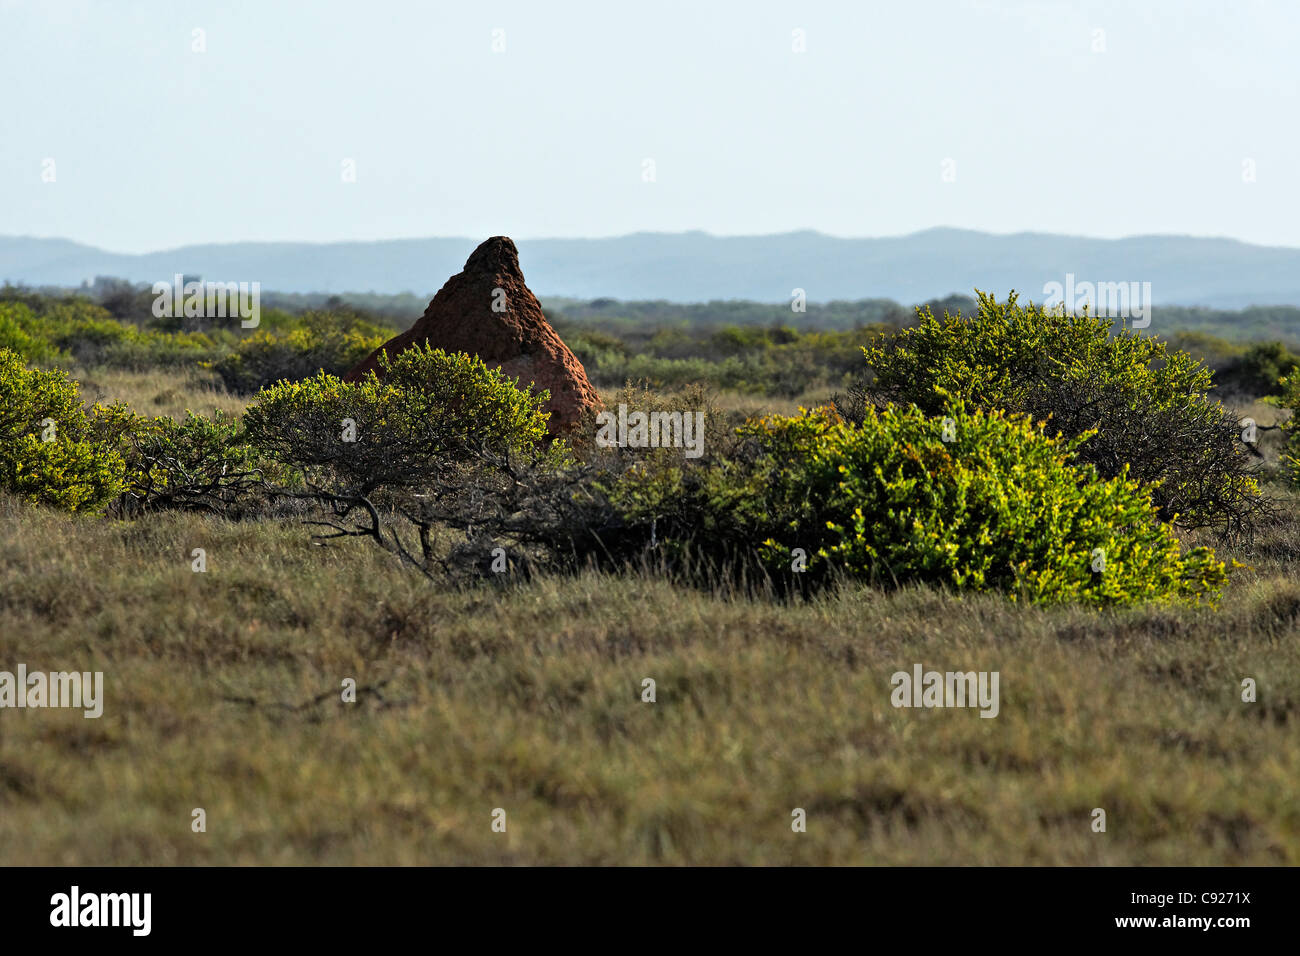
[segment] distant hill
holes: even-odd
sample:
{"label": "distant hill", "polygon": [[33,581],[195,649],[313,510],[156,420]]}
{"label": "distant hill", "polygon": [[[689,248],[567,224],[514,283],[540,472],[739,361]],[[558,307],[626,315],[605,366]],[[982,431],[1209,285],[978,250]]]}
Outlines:
{"label": "distant hill", "polygon": [[[527,282],[539,295],[690,302],[739,298],[772,303],[790,300],[793,289],[802,288],[810,302],[883,297],[913,303],[980,288],[1001,295],[1014,288],[1039,301],[1046,282],[1064,282],[1066,273],[1089,282],[1149,281],[1154,303],[1240,308],[1252,305],[1300,305],[1300,249],[1257,246],[1226,239],[1150,236],[1112,240],[1029,233],[998,235],[939,227],[899,238],[841,239],[809,231],[753,237],[717,237],[702,233],[640,233],[605,239],[541,239],[517,241]],[[285,292],[362,292],[431,294],[458,270],[481,237],[308,244],[299,242],[198,245],[139,255],[117,254],[58,238],[0,237],[0,280],[31,285],[74,286],[99,275],[152,283],[180,273],[212,280],[260,281],[263,289]]]}

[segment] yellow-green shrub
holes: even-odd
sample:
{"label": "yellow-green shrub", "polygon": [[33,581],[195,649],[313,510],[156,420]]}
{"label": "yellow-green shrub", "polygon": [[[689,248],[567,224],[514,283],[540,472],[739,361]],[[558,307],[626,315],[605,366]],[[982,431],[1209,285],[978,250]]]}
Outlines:
{"label": "yellow-green shrub", "polygon": [[44,365],[49,365],[67,357],[47,339],[32,329],[36,321],[28,305],[16,302],[0,302],[0,348],[7,349],[19,355],[24,361]]}
{"label": "yellow-green shrub", "polygon": [[144,330],[115,318],[105,309],[84,299],[70,298],[40,301],[41,311],[36,312],[24,302],[0,301],[0,346],[16,351],[25,361],[45,366],[72,362],[85,366],[103,365],[122,368],[141,369],[189,364],[210,357],[217,348],[213,340],[203,333]]}
{"label": "yellow-green shrub", "polygon": [[90,511],[99,509],[121,488],[123,462],[111,438],[106,438],[99,423],[111,417],[114,410],[96,406],[88,413],[78,395],[78,386],[63,371],[28,368],[19,355],[8,349],[0,349],[0,487],[28,499],[70,511]]}
{"label": "yellow-green shrub", "polygon": [[322,372],[341,376],[385,342],[390,335],[388,331],[349,314],[310,311],[302,317],[301,324],[286,331],[274,329],[259,329],[240,342],[233,352],[211,365],[231,391],[249,394],[279,381],[298,381]]}
{"label": "yellow-green shrub", "polygon": [[1014,293],[1004,303],[980,292],[978,314],[937,317],[925,310],[917,327],[903,330],[882,344],[863,350],[874,378],[860,384],[840,406],[847,418],[858,419],[863,405],[912,404],[936,416],[955,398],[969,406],[1025,414],[1070,438],[1092,434],[1077,453],[1107,478],[1126,473],[1149,489],[1162,517],[1188,528],[1212,528],[1226,536],[1249,534],[1266,515],[1249,456],[1240,440],[1241,426],[1209,393],[1213,375],[1202,363],[1150,336],[1112,327],[1112,319],[1020,304]]}
{"label": "yellow-green shrub", "polygon": [[[517,388],[514,381],[476,357],[425,347],[381,357],[384,379],[371,374],[352,384],[324,372],[301,382],[281,382],[262,390],[248,409],[244,421],[250,440],[267,454],[288,465],[305,470],[319,485],[341,494],[368,494],[376,489],[420,488],[449,475],[448,469],[470,460],[504,460],[542,445],[547,435],[547,416],[541,409],[550,395]],[[356,440],[343,437],[350,427]]]}
{"label": "yellow-green shrub", "polygon": [[1286,442],[1282,455],[1283,466],[1288,470],[1295,481],[1300,482],[1300,370],[1291,373],[1278,382],[1283,394],[1274,400],[1276,404],[1291,411],[1293,415],[1283,425],[1286,437]]}
{"label": "yellow-green shrub", "polygon": [[1029,420],[999,412],[967,412],[957,404],[945,416],[929,417],[915,407],[868,408],[860,425],[848,424],[829,409],[761,419],[739,429],[758,449],[752,460],[731,459],[695,469],[685,467],[633,469],[613,485],[610,498],[630,525],[644,527],[653,520],[659,538],[686,540],[733,559],[751,553],[773,573],[785,578],[803,562],[810,580],[836,573],[886,586],[919,581],[964,590],[1007,592],[1014,600],[1122,605],[1165,598],[1215,599],[1226,575],[1223,564],[1205,547],[1183,552],[1168,525],[1159,520],[1146,491],[1123,475],[1100,480],[1091,466],[1072,463],[1072,450],[1081,441],[1051,438]]}

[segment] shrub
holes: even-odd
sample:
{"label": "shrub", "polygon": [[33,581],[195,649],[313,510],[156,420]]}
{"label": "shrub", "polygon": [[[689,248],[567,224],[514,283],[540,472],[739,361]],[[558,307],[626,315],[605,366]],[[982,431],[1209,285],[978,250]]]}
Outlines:
{"label": "shrub", "polygon": [[300,325],[285,332],[261,328],[239,343],[233,352],[211,365],[231,391],[248,394],[279,381],[298,381],[322,372],[337,376],[345,373],[390,338],[388,332],[349,313],[309,312],[303,315]]}
{"label": "shrub", "polygon": [[1072,452],[1083,440],[1051,438],[1029,420],[997,411],[968,413],[958,404],[943,418],[928,417],[916,407],[868,409],[861,424],[848,424],[828,409],[763,419],[740,428],[740,437],[754,442],[754,453],[697,468],[633,469],[609,485],[609,499],[627,525],[648,528],[667,543],[711,550],[714,560],[743,561],[748,555],[786,581],[801,548],[809,580],[818,581],[836,574],[889,586],[919,581],[975,591],[1004,590],[1013,600],[1123,604],[1170,598],[1215,599],[1225,576],[1224,566],[1204,547],[1184,553],[1169,527],[1157,518],[1146,491],[1124,475],[1100,480],[1092,466],[1072,463]]}
{"label": "shrub", "polygon": [[1256,344],[1247,349],[1241,357],[1228,364],[1218,375],[1219,382],[1226,387],[1252,397],[1275,397],[1282,394],[1284,378],[1293,374],[1300,363],[1300,357],[1291,352],[1283,343],[1274,341]]}
{"label": "shrub", "polygon": [[574,326],[566,327],[565,340],[578,356],[592,382],[603,387],[616,387],[627,381],[645,381],[659,388],[676,388],[702,382],[730,391],[792,398],[823,386],[843,387],[847,375],[861,367],[861,346],[877,337],[879,329],[817,332],[776,325],[771,327],[667,328],[650,333],[630,332],[626,341],[603,332]]}
{"label": "shrub", "polygon": [[[548,415],[540,410],[550,393],[521,390],[506,375],[463,353],[447,353],[427,346],[381,356],[384,378],[371,374],[358,383],[346,383],[324,371],[304,382],[282,382],[263,390],[245,414],[245,424],[252,442],[279,460],[303,469],[349,493],[364,495],[381,488],[421,488],[441,478],[455,464],[488,457],[505,460],[544,442]],[[355,441],[344,440],[345,420],[355,423]]]}
{"label": "shrub", "polygon": [[32,330],[37,322],[29,307],[24,304],[15,302],[0,302],[0,349],[7,349],[17,354],[24,362],[41,365],[50,365],[67,357],[47,340]]}
{"label": "shrub", "polygon": [[835,404],[849,420],[859,420],[868,405],[913,404],[928,414],[937,415],[955,398],[977,408],[1026,414],[1070,438],[1093,433],[1077,452],[1107,478],[1125,473],[1149,488],[1163,518],[1189,528],[1211,528],[1226,537],[1252,533],[1265,510],[1235,419],[1205,393],[1212,387],[1212,372],[1183,352],[1171,351],[1158,339],[1124,330],[1112,332],[1109,319],[1020,305],[1014,292],[1004,304],[981,292],[976,317],[946,316],[941,320],[924,311],[917,327],[901,331],[884,345],[862,349],[875,378],[862,381]]}
{"label": "shrub", "polygon": [[11,348],[29,362],[45,365],[72,362],[87,366],[100,365],[134,369],[190,364],[209,357],[215,352],[215,344],[208,336],[197,333],[170,334],[153,331],[142,331],[136,326],[119,321],[101,307],[82,299],[71,298],[41,301],[41,312],[35,312],[25,303],[0,301],[0,347]]}
{"label": "shrub", "polygon": [[171,510],[206,511],[233,517],[255,500],[252,493],[263,483],[263,470],[253,447],[247,441],[240,421],[218,412],[212,419],[189,412],[181,422],[168,417],[150,419],[130,414],[116,426],[125,463],[124,487],[112,510],[123,516],[136,516],[148,511]]}
{"label": "shrub", "polygon": [[116,411],[97,406],[88,413],[78,395],[78,386],[59,370],[45,371],[27,367],[18,353],[0,348],[0,487],[27,499],[71,511],[96,511],[120,489],[123,463],[111,440],[106,440],[100,432],[99,421]]}
{"label": "shrub", "polygon": [[626,343],[617,337],[601,331],[592,329],[575,329],[564,334],[564,340],[584,367],[611,363],[625,360],[629,354],[630,350]]}
{"label": "shrub", "polygon": [[1276,404],[1291,411],[1292,415],[1283,425],[1286,440],[1282,454],[1282,464],[1290,473],[1293,480],[1300,483],[1300,371],[1295,371],[1280,380],[1281,396],[1276,399]]}
{"label": "shrub", "polygon": [[[245,428],[254,445],[279,462],[300,470],[308,490],[301,495],[332,508],[334,535],[367,536],[428,574],[435,557],[432,538],[440,526],[456,527],[473,537],[476,528],[498,527],[519,509],[516,499],[526,475],[539,466],[562,463],[567,451],[563,442],[547,442],[547,414],[541,410],[550,393],[517,388],[515,382],[475,357],[423,347],[380,357],[384,378],[371,373],[355,384],[323,372],[304,382],[282,382],[261,391],[245,415]],[[401,536],[399,524],[417,531],[420,554]]]}

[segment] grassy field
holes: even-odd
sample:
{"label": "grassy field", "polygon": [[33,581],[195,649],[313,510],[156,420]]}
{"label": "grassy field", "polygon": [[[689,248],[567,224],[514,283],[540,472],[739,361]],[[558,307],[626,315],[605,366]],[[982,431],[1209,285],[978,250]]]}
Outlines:
{"label": "grassy field", "polygon": [[227,392],[215,375],[200,369],[156,369],[145,372],[106,368],[74,369],[69,374],[81,384],[81,394],[87,402],[125,402],[139,413],[152,416],[182,418],[187,410],[203,415],[210,415],[217,411],[238,414],[247,406],[247,399]]}
{"label": "grassy field", "polygon": [[[56,709],[0,711],[0,864],[1300,864],[1300,736],[1300,524],[1296,499],[1284,502],[1288,517],[1246,552],[1218,610],[1159,606],[1113,612],[1018,607],[1002,599],[911,589],[889,594],[854,588],[798,605],[704,593],[643,576],[586,575],[459,591],[430,584],[360,540],[319,546],[296,520],[233,523],[191,515],[163,515],[131,523],[65,516],[0,496],[0,669],[104,671],[106,701],[101,719]],[[892,708],[890,675],[919,663],[927,669],[1000,672],[1000,714]],[[102,394],[156,414],[240,406],[197,375],[89,375]],[[192,549],[206,549],[207,573],[191,571]],[[1241,680],[1257,681],[1258,701],[1241,701]],[[1107,832],[1092,832],[1093,808],[1106,810]],[[791,831],[793,809],[806,810],[807,832]],[[359,686],[355,704],[340,700],[345,678]],[[657,701],[641,701],[643,679],[656,680]],[[193,809],[206,811],[206,833],[191,830]],[[506,810],[506,832],[493,832],[493,809]]]}

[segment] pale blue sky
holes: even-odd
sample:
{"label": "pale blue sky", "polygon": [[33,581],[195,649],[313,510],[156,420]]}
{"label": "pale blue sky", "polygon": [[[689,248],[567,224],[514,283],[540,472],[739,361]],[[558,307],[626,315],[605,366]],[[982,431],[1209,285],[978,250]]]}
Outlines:
{"label": "pale blue sky", "polygon": [[[1111,237],[1158,232],[1224,237],[1300,247],[1300,2],[893,0],[886,2],[524,2],[100,2],[0,0],[0,233],[65,237],[128,253],[199,242],[367,239],[442,236],[568,237],[698,229],[729,236],[813,229],[840,236],[895,235],[941,225],[1007,232],[1031,230]],[[341,182],[343,160],[356,160],[356,183]],[[806,53],[792,52],[794,29],[806,31]],[[192,51],[194,29],[205,30],[206,52]],[[493,52],[493,29],[504,29],[505,52]],[[1255,162],[1256,182],[1242,182],[1244,160]],[[955,159],[955,182],[942,181],[946,158]],[[55,182],[41,182],[46,159],[54,159]],[[643,182],[645,159],[654,160],[656,182]],[[1093,52],[1097,29],[1104,31],[1105,52]]]}

